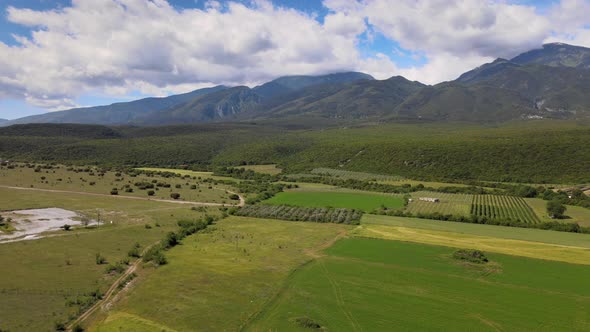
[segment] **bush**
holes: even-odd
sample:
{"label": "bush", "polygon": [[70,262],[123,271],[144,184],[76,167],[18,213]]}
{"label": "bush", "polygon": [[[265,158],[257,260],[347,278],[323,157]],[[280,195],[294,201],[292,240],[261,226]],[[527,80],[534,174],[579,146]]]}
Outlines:
{"label": "bush", "polygon": [[68,224],[64,224],[62,227],[65,231],[69,231],[71,228],[72,227]]}
{"label": "bush", "polygon": [[133,248],[128,251],[128,256],[130,257],[139,258],[141,255],[140,251],[140,247],[139,243],[136,243],[133,247]]}
{"label": "bush", "polygon": [[178,193],[171,193],[170,196],[171,198],[175,199],[175,200],[180,198],[180,194]]}
{"label": "bush", "polygon": [[95,258],[96,264],[99,265],[106,264],[106,258],[99,253],[96,253]]}
{"label": "bush", "polygon": [[235,194],[232,194],[228,197],[232,200],[238,200],[240,199],[239,195]]}
{"label": "bush", "polygon": [[111,195],[118,195],[118,190],[116,189],[112,189],[110,192]]}
{"label": "bush", "polygon": [[147,191],[147,193],[148,196],[152,196],[156,193],[155,192],[154,190],[151,190]]}
{"label": "bush", "polygon": [[462,249],[458,250],[453,253],[453,257],[454,259],[467,261],[473,263],[480,264],[484,264],[488,262],[488,260],[484,253],[478,250],[472,249]]}

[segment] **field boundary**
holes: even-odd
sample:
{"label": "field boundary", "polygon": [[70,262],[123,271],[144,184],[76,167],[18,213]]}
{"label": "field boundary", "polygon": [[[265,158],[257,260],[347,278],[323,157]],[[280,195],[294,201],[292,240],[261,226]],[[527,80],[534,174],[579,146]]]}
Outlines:
{"label": "field boundary", "polygon": [[[237,205],[231,204],[227,204],[207,202],[180,201],[176,200],[170,200],[154,198],[148,198],[133,196],[125,196],[105,194],[84,192],[73,191],[52,189],[31,188],[12,186],[0,185],[0,188],[19,190],[37,191],[41,192],[58,193],[76,194],[92,196],[117,198],[124,199],[131,199],[147,201],[164,202],[164,203],[183,204],[205,206],[217,206],[221,207],[226,206],[235,206]],[[230,193],[238,195],[240,199],[240,203],[237,206],[242,206],[245,204],[245,199],[240,195],[234,192],[224,189],[216,188],[214,189],[220,190],[224,190]]]}

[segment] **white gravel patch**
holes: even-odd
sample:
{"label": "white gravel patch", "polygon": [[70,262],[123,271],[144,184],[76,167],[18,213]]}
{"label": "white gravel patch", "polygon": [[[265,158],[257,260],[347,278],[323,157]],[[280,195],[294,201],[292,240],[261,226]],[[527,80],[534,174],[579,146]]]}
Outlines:
{"label": "white gravel patch", "polygon": [[60,230],[66,224],[73,226],[80,225],[81,223],[79,214],[75,212],[59,208],[47,208],[43,209],[34,209],[10,211],[8,214],[3,213],[4,216],[12,218],[12,224],[16,230],[10,234],[0,233],[0,243],[39,239],[42,233]]}

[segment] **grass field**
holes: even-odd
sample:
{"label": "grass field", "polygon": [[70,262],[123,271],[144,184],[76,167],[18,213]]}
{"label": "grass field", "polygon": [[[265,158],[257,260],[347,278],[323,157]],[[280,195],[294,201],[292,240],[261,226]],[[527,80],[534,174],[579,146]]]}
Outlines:
{"label": "grass field", "polygon": [[371,181],[400,181],[405,179],[400,176],[385,175],[369,173],[344,170],[340,169],[322,168],[316,168],[311,171],[312,174],[323,175],[327,175],[345,180],[348,179]]}
{"label": "grass field", "polygon": [[544,243],[565,246],[581,247],[590,249],[590,235],[585,234],[551,231],[536,229],[508,227],[503,226],[475,224],[424,219],[385,216],[365,214],[362,218],[361,225],[378,225],[420,229],[455,233],[489,237],[504,239],[510,239]]}
{"label": "grass field", "polygon": [[[582,207],[576,206],[568,206],[565,215],[569,218],[567,219],[558,220],[561,222],[568,222],[577,223],[582,226],[590,227],[590,210]],[[535,198],[526,198],[525,200],[528,204],[533,210],[539,219],[543,222],[552,221],[556,221],[548,216],[546,207],[547,201],[541,199]]]}
{"label": "grass field", "polygon": [[236,179],[220,176],[213,175],[213,172],[200,171],[196,171],[181,169],[168,168],[146,167],[136,168],[136,169],[151,172],[168,172],[178,174],[183,176],[187,175],[193,177],[205,179],[223,180],[227,180],[231,179],[235,181]]}
{"label": "grass field", "polygon": [[290,192],[282,192],[273,197],[268,200],[264,201],[264,204],[280,205],[290,205],[310,207],[326,207],[345,208],[360,209],[368,212],[383,206],[394,209],[404,207],[404,200],[398,195],[358,192],[340,192],[332,191],[328,192],[314,191],[307,192],[301,191],[292,191]]}
{"label": "grass field", "polygon": [[482,267],[458,263],[449,257],[455,249],[394,241],[354,238],[341,240],[326,251],[328,255],[306,266],[291,277],[288,286],[280,294],[246,330],[253,331],[308,331],[296,323],[294,319],[305,317],[330,331],[384,331],[393,329],[411,331],[438,330],[473,331],[582,331],[590,329],[590,288],[580,286],[580,281],[590,277],[590,266],[575,265],[494,254],[487,254],[492,262]]}
{"label": "grass field", "polygon": [[528,223],[539,223],[540,220],[532,209],[523,198],[511,196],[485,195],[474,195],[471,210],[471,214],[479,216],[484,216],[491,219],[512,220]]}
{"label": "grass field", "polygon": [[282,171],[282,169],[278,168],[276,164],[269,164],[267,165],[251,165],[237,166],[237,168],[243,168],[247,170],[251,170],[255,172],[260,173],[274,175],[280,174]]}
{"label": "grass field", "polygon": [[[53,169],[43,169],[39,172],[35,172],[34,168],[20,167],[14,169],[0,168],[0,185],[57,190],[62,190],[103,194],[110,194],[113,188],[117,188],[119,196],[126,196],[149,197],[161,199],[170,199],[170,193],[180,193],[180,200],[203,202],[220,203],[232,203],[224,189],[232,189],[227,185],[206,183],[201,180],[176,177],[167,178],[156,176],[150,177],[143,175],[132,177],[126,174],[109,171],[102,176],[95,170],[87,172],[77,172],[73,170],[69,170],[64,166],[58,166]],[[153,185],[153,188],[142,189],[134,184],[145,183]],[[147,190],[154,190],[154,196],[148,196]],[[157,183],[164,183],[170,187],[158,187]],[[134,191],[126,192],[127,187]],[[194,185],[193,190],[190,185]]]}
{"label": "grass field", "polygon": [[[410,202],[406,208],[410,212],[414,214],[424,213],[428,214],[437,212],[443,214],[461,215],[466,216],[470,215],[472,200],[473,195],[465,194],[454,194],[431,192],[422,191],[412,193],[413,202]],[[418,200],[420,197],[439,198],[441,201],[436,203]]]}
{"label": "grass field", "polygon": [[328,244],[349,227],[342,225],[286,222],[270,220],[232,217],[220,221],[208,231],[186,238],[183,243],[168,252],[169,264],[151,272],[145,278],[140,276],[138,285],[108,313],[108,317],[97,321],[90,331],[128,331],[134,328],[139,331],[159,331],[168,329],[182,331],[236,331],[247,322],[250,316],[256,313],[276,294],[292,271],[316,255],[315,251]]}
{"label": "grass field", "polygon": [[[66,305],[66,303],[97,289],[105,290],[114,277],[105,274],[106,265],[96,265],[95,254],[99,253],[106,258],[108,263],[114,263],[126,257],[129,249],[137,242],[144,247],[164,237],[165,233],[176,228],[176,220],[183,218],[196,218],[205,214],[191,210],[186,206],[169,203],[118,199],[114,197],[92,197],[76,194],[37,192],[0,188],[0,205],[4,210],[35,208],[58,207],[75,211],[94,219],[98,210],[106,224],[96,229],[78,229],[67,232],[63,231],[47,234],[56,236],[36,240],[0,244],[0,264],[7,273],[0,273],[0,328],[12,331],[47,331],[52,329],[55,321],[65,321],[79,310],[77,305]],[[215,213],[212,209],[208,213]],[[149,229],[144,226],[151,225]]]}

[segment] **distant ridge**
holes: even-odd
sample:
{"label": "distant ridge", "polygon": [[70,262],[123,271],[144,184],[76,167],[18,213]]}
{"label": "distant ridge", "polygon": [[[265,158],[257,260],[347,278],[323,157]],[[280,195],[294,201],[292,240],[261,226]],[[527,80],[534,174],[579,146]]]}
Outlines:
{"label": "distant ridge", "polygon": [[590,48],[554,43],[521,54],[511,59],[498,59],[462,74],[454,81],[429,86],[397,76],[384,80],[375,80],[372,76],[357,72],[346,72],[315,76],[298,75],[281,77],[253,88],[242,86],[231,87],[219,86],[163,98],[147,98],[131,102],[48,113],[0,123],[3,126],[22,123],[68,123],[145,126],[213,122],[258,121],[271,121],[285,125],[295,122],[323,122],[354,121],[358,122],[403,121],[445,121],[500,122],[518,119],[552,118],[561,119],[590,119]]}

